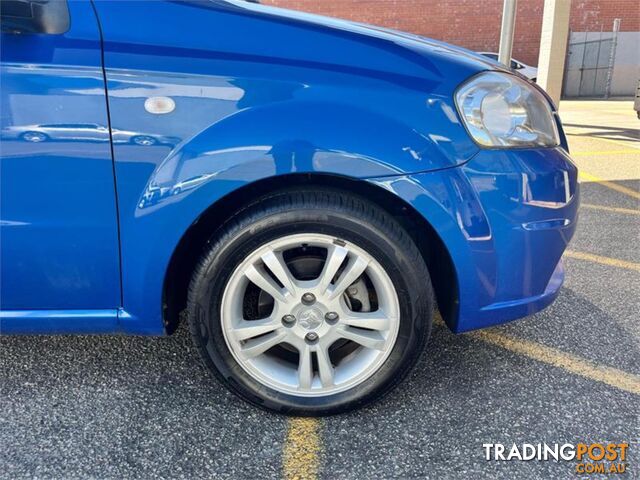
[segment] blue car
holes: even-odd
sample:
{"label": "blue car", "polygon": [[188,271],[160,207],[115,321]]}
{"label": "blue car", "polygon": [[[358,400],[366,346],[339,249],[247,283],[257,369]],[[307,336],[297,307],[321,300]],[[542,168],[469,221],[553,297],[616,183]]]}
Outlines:
{"label": "blue car", "polygon": [[3,0],[1,50],[1,239],[0,334],[98,334],[171,335],[183,321],[209,369],[233,392],[259,407],[296,415],[325,415],[357,408],[383,396],[402,381],[426,347],[436,307],[452,332],[466,332],[530,315],[549,305],[558,294],[564,276],[561,257],[576,228],[579,199],[577,175],[555,106],[542,90],[527,79],[469,51],[413,35],[236,0],[172,1],[126,1]]}

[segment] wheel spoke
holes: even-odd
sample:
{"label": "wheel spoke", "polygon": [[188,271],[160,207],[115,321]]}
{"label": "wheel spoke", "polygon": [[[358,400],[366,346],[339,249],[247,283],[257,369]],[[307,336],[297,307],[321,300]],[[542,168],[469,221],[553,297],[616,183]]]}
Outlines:
{"label": "wheel spoke", "polygon": [[316,350],[316,354],[319,374],[322,386],[326,388],[334,385],[334,369],[332,365],[329,357],[328,352],[324,347],[320,347]]}
{"label": "wheel spoke", "polygon": [[283,285],[287,292],[289,292],[292,296],[295,292],[295,286],[293,282],[292,275],[288,267],[285,263],[281,253],[277,253],[272,250],[270,250],[261,256],[262,259],[265,264]]}
{"label": "wheel spoke", "polygon": [[279,331],[275,331],[260,338],[249,340],[242,346],[241,353],[246,358],[253,358],[263,353],[282,342],[287,336],[287,332],[283,330]]}
{"label": "wheel spoke", "polygon": [[366,348],[378,350],[383,350],[386,342],[379,332],[363,330],[350,327],[339,329],[338,333],[343,338],[350,340],[359,344]]}
{"label": "wheel spoke", "polygon": [[318,287],[320,292],[325,292],[328,287],[335,276],[339,268],[348,254],[348,250],[341,246],[337,245],[333,245],[328,248],[326,260],[322,271],[319,278],[319,283]]}
{"label": "wheel spoke", "polygon": [[282,323],[272,318],[267,318],[262,320],[254,320],[252,321],[242,320],[239,325],[233,328],[233,333],[238,341],[247,340],[263,334],[269,333],[277,329]]}
{"label": "wheel spoke", "polygon": [[257,286],[269,294],[275,299],[281,301],[285,301],[285,295],[282,288],[273,280],[265,270],[261,268],[259,270],[255,265],[250,265],[244,272],[245,276]]}
{"label": "wheel spoke", "polygon": [[391,324],[391,320],[382,309],[372,312],[350,312],[341,316],[341,322],[350,326],[364,328],[381,331],[385,331],[389,329]]}
{"label": "wheel spoke", "polygon": [[350,259],[345,269],[341,274],[335,285],[329,291],[329,299],[334,299],[340,295],[363,274],[370,261],[362,257],[352,254]]}
{"label": "wheel spoke", "polygon": [[312,360],[312,354],[311,350],[309,346],[305,346],[304,348],[300,349],[299,353],[298,378],[299,389],[310,389],[312,384],[313,377]]}

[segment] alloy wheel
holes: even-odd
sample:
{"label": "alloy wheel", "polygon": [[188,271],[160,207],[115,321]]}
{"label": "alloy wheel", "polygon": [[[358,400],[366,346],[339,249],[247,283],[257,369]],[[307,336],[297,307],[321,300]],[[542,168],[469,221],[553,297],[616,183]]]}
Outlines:
{"label": "alloy wheel", "polygon": [[330,395],[349,389],[371,377],[382,365],[393,349],[398,334],[400,315],[398,296],[391,280],[378,261],[361,247],[327,235],[311,233],[290,235],[268,243],[251,253],[232,273],[224,291],[221,308],[222,328],[226,343],[239,365],[257,381],[278,391],[309,397]]}

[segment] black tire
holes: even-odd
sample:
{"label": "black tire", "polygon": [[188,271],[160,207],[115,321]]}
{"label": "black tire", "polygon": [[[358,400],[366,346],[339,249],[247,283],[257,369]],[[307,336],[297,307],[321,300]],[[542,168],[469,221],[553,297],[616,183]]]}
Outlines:
{"label": "black tire", "polygon": [[138,136],[134,136],[130,139],[130,143],[145,146],[149,146],[154,145],[158,142],[157,141],[156,139],[150,136],[144,135],[136,135]]}
{"label": "black tire", "polygon": [[[216,234],[193,276],[189,291],[188,314],[192,338],[204,361],[216,377],[233,392],[254,405],[282,413],[306,416],[320,416],[348,411],[362,406],[380,398],[399,384],[416,363],[425,346],[431,329],[434,301],[430,278],[424,261],[411,238],[390,215],[361,197],[327,189],[319,189],[312,191],[284,191],[262,199],[240,212]],[[237,363],[227,346],[223,335],[220,317],[220,309],[224,288],[233,271],[248,253],[269,241],[294,233],[321,233],[342,238],[363,248],[379,262],[394,283],[400,304],[400,325],[395,345],[383,365],[366,380],[349,390],[322,397],[301,397],[277,391],[258,382]]]}
{"label": "black tire", "polygon": [[46,134],[41,132],[33,132],[29,131],[31,132],[25,132],[21,134],[20,138],[25,141],[32,142],[33,142],[33,140],[29,140],[29,136],[31,135],[35,135],[35,136],[40,139],[35,142],[39,143],[51,140],[50,139],[49,135]]}

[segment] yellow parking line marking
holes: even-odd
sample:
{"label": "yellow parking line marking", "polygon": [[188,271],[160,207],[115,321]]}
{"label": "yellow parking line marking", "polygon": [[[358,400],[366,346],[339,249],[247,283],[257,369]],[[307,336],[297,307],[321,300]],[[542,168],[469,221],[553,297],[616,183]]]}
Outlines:
{"label": "yellow parking line marking", "polygon": [[566,250],[564,255],[571,258],[589,261],[604,265],[627,269],[630,270],[640,271],[640,263],[636,263],[592,254],[588,253],[569,250]]}
{"label": "yellow parking line marking", "polygon": [[[580,357],[534,342],[500,334],[490,330],[481,330],[467,334],[470,336],[513,352],[556,367],[577,375],[612,386],[625,391],[640,395],[640,376],[610,367],[601,366]],[[434,323],[444,326],[444,322],[439,312],[435,312]]]}
{"label": "yellow parking line marking", "polygon": [[321,424],[320,420],[316,418],[297,418],[289,418],[287,435],[284,446],[283,457],[283,476],[285,480],[313,480],[317,479],[320,458],[321,448],[320,428]]}
{"label": "yellow parking line marking", "polygon": [[489,331],[481,331],[470,334],[487,342],[513,352],[562,369],[577,375],[612,386],[625,391],[640,395],[640,376],[625,372],[618,369],[598,365],[580,357],[529,341],[506,336]]}
{"label": "yellow parking line marking", "polygon": [[640,192],[612,182],[605,180],[583,171],[580,171],[579,174],[581,178],[587,181],[591,182],[595,182],[607,187],[611,189],[627,195],[640,200]]}
{"label": "yellow parking line marking", "polygon": [[640,210],[628,209],[627,208],[611,207],[600,205],[589,204],[581,203],[579,208],[584,208],[611,212],[618,213],[634,215],[640,215]]}
{"label": "yellow parking line marking", "polygon": [[585,151],[571,152],[571,157],[582,156],[595,156],[606,155],[629,154],[636,154],[640,153],[637,149],[628,149],[624,150],[597,150]]}

